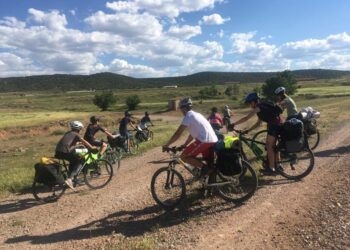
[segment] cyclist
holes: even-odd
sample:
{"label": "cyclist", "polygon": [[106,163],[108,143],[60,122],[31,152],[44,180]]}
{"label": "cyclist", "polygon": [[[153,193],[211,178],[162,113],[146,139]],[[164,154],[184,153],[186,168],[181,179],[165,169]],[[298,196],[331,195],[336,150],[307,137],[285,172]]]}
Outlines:
{"label": "cyclist", "polygon": [[75,147],[79,141],[85,146],[91,149],[97,149],[97,148],[81,137],[79,134],[81,130],[84,126],[80,121],[71,121],[70,126],[71,130],[65,133],[63,137],[61,138],[56,146],[55,154],[55,158],[60,159],[67,160],[69,163],[69,171],[70,175],[65,182],[70,189],[74,189],[72,181],[76,174],[76,171],[81,163],[81,159],[75,152]]}
{"label": "cyclist", "polygon": [[150,123],[153,127],[154,125],[151,120],[149,116],[149,114],[146,110],[144,117],[143,117],[140,122],[140,126],[143,131],[143,134],[144,140],[148,140],[149,138],[149,133],[148,126]]}
{"label": "cyclist", "polygon": [[84,139],[94,146],[101,147],[100,154],[101,156],[105,152],[107,148],[107,144],[95,138],[95,134],[99,131],[101,131],[111,138],[115,137],[114,136],[104,128],[99,125],[100,118],[96,116],[92,116],[91,118],[90,116],[90,123],[88,126],[84,135]]}
{"label": "cyclist", "polygon": [[214,151],[213,146],[218,140],[216,134],[207,119],[201,114],[192,110],[192,102],[190,98],[185,98],[180,101],[179,106],[184,117],[181,124],[173,135],[167,143],[162,148],[167,148],[173,143],[177,141],[185,130],[187,128],[189,132],[189,136],[185,142],[181,147],[185,148],[181,155],[181,159],[186,163],[196,167],[202,169],[202,175],[207,174],[208,168],[203,169],[204,164],[200,160],[195,158],[197,155],[202,154],[203,158],[208,159],[208,167],[214,158]]}
{"label": "cyclist", "polygon": [[273,92],[277,95],[278,101],[279,106],[281,106],[283,110],[287,109],[287,120],[291,119],[292,118],[299,118],[298,113],[296,105],[293,99],[286,94],[286,89],[283,87],[279,87]]}
{"label": "cyclist", "polygon": [[255,115],[257,115],[258,119],[256,123],[250,128],[244,132],[246,133],[260,126],[261,122],[263,121],[267,123],[268,133],[266,140],[266,147],[268,159],[268,165],[261,171],[266,175],[271,175],[275,174],[275,167],[281,167],[275,165],[279,160],[279,154],[275,150],[278,135],[281,133],[283,121],[279,115],[282,111],[280,107],[269,102],[265,102],[261,101],[256,92],[252,92],[245,97],[245,103],[250,105],[251,109],[252,109],[246,116],[231,124],[231,127],[245,122],[251,118]]}
{"label": "cyclist", "polygon": [[136,128],[133,124],[133,122],[131,118],[131,114],[129,111],[125,111],[124,114],[124,116],[119,123],[119,131],[120,135],[126,138],[127,144],[125,149],[126,153],[128,150],[127,146],[129,145],[129,141],[130,135],[128,131],[128,125],[134,129],[135,131],[136,129]]}
{"label": "cyclist", "polygon": [[217,113],[218,111],[219,110],[215,107],[213,107],[212,110],[211,114],[207,118],[210,123],[210,124],[214,130],[219,131],[221,128],[223,124],[223,121],[221,115]]}

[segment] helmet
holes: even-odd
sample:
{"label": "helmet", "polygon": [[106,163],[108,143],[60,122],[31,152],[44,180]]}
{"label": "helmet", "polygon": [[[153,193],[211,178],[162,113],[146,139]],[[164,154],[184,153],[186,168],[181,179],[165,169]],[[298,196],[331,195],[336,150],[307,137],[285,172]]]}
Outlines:
{"label": "helmet", "polygon": [[90,118],[90,122],[93,124],[97,123],[100,119],[98,116],[91,116]]}
{"label": "helmet", "polygon": [[213,113],[217,113],[218,111],[217,107],[213,107],[212,110]]}
{"label": "helmet", "polygon": [[73,121],[71,122],[70,123],[70,128],[76,130],[80,130],[85,127],[83,125],[80,121]]}
{"label": "helmet", "polygon": [[282,94],[284,94],[286,89],[283,87],[279,87],[273,92],[277,95]]}
{"label": "helmet", "polygon": [[227,105],[226,104],[224,108],[227,109],[230,107]]}
{"label": "helmet", "polygon": [[131,116],[131,112],[130,114],[129,111],[125,111],[124,114],[126,117],[129,116]]}
{"label": "helmet", "polygon": [[248,94],[245,99],[245,103],[251,103],[253,101],[259,100],[257,99],[259,98],[257,93],[256,92],[252,92]]}
{"label": "helmet", "polygon": [[180,109],[181,108],[185,108],[192,107],[192,100],[188,97],[183,99],[182,99],[179,104]]}
{"label": "helmet", "polygon": [[149,114],[146,110],[145,115],[145,116],[149,116]]}

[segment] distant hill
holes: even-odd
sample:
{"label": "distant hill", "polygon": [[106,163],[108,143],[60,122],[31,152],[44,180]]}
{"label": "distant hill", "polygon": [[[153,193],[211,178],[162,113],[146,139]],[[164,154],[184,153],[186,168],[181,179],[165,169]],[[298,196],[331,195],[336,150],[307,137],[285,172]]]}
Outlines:
{"label": "distant hill", "polygon": [[[151,78],[136,78],[110,73],[101,73],[90,75],[70,75],[62,74],[20,77],[0,78],[0,92],[25,91],[36,91],[53,90],[66,91],[70,90],[107,89],[148,88],[146,87],[159,87],[167,85],[192,86],[218,84],[223,84],[233,82],[238,83],[263,82],[270,77],[275,76],[277,72],[202,72],[190,75],[175,77]],[[300,70],[292,71],[293,75],[298,79],[310,80],[339,78],[346,76],[350,76],[350,71],[327,70],[321,69],[314,69],[310,70]]]}

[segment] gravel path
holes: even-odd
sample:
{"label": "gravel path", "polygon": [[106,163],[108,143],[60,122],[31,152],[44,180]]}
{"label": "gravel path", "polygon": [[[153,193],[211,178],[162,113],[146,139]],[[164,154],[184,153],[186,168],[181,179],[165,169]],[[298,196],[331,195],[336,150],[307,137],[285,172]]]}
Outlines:
{"label": "gravel path", "polygon": [[[10,197],[0,202],[0,249],[96,249],[113,247],[123,249],[134,248],[145,249],[149,248],[164,249],[333,249],[350,249],[350,173],[349,169],[350,153],[350,123],[346,123],[322,143],[316,152],[316,166],[311,174],[300,182],[288,181],[281,177],[269,177],[260,181],[260,188],[248,202],[239,207],[226,203],[215,197],[204,199],[188,199],[181,210],[165,213],[156,206],[150,194],[150,181],[153,174],[160,166],[149,162],[166,158],[159,148],[152,149],[141,156],[124,160],[120,170],[109,185],[103,189],[93,191],[85,187],[79,188],[77,192],[68,191],[57,203],[38,205],[30,193]],[[132,244],[127,242],[137,242]]]}

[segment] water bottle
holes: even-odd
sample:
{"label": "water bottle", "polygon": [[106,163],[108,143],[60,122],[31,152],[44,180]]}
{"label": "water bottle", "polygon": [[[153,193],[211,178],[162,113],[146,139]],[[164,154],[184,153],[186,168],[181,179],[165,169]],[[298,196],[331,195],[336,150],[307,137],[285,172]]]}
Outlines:
{"label": "water bottle", "polygon": [[259,157],[263,154],[263,150],[260,148],[254,143],[252,143],[251,146],[251,148],[253,151],[257,156],[258,157]]}

